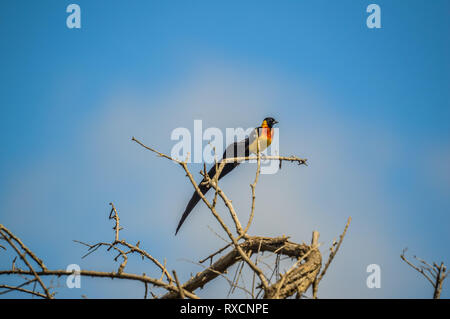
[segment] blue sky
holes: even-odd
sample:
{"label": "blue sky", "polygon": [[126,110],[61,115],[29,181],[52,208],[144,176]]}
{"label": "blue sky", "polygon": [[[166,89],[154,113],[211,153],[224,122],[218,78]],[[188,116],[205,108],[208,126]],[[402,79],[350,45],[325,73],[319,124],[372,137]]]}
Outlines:
{"label": "blue sky", "polygon": [[[132,135],[168,154],[173,144],[169,135],[175,127],[193,128],[193,120],[202,118],[204,127],[255,127],[267,115],[280,120],[280,153],[307,157],[311,165],[302,168],[286,163],[277,175],[263,175],[257,189],[257,213],[250,233],[257,235],[290,235],[295,241],[310,240],[312,229],[320,231],[324,254],[331,241],[341,232],[349,215],[354,219],[340,252],[321,285],[318,296],[336,298],[396,298],[431,297],[431,286],[398,258],[404,247],[427,260],[450,262],[448,246],[450,219],[450,62],[448,1],[375,1],[381,8],[382,29],[367,29],[366,24],[368,1],[73,1],[81,6],[82,29],[66,28],[68,1],[3,1],[0,5],[0,103],[1,107],[0,126],[0,222],[17,234],[52,268],[63,268],[74,262],[88,269],[116,270],[112,257],[102,252],[81,260],[84,250],[71,240],[75,239],[92,242],[114,239],[107,216],[111,200],[120,210],[126,240],[138,241],[157,258],[163,259],[185,279],[202,269],[184,259],[197,261],[223,244],[206,226],[219,230],[205,207],[197,207],[176,238],[173,234],[179,217],[193,191],[182,171],[171,163],[153,156],[130,141]],[[58,288],[58,297],[142,297],[143,288],[134,284],[85,279],[82,289]],[[247,219],[253,168],[249,164],[222,181],[243,220]],[[382,288],[369,290],[365,284],[367,264],[378,263],[382,270]],[[226,284],[218,280],[198,293],[203,297],[219,296]],[[128,271],[151,272],[151,266],[136,259]],[[0,264],[9,268],[8,256],[0,252]],[[446,286],[441,297],[450,297]],[[192,165],[193,171],[198,173],[200,166]]]}

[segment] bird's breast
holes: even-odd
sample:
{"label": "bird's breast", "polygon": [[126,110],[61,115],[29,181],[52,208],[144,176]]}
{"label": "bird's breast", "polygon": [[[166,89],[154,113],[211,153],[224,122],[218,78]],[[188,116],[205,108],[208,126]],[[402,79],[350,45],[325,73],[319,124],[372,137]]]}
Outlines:
{"label": "bird's breast", "polygon": [[260,129],[260,130],[258,138],[256,139],[250,144],[249,149],[250,153],[255,153],[255,155],[258,151],[258,146],[257,144],[259,140],[259,150],[260,152],[264,151],[267,147],[269,147],[272,142],[273,133],[273,129],[264,127]]}

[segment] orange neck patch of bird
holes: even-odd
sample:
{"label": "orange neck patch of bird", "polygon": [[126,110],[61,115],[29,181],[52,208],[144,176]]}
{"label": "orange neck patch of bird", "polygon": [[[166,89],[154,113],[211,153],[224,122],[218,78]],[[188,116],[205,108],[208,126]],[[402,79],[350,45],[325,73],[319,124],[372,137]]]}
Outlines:
{"label": "orange neck patch of bird", "polygon": [[272,141],[273,129],[269,127],[269,126],[266,120],[264,120],[262,124],[261,136],[265,138],[267,141],[267,146],[269,146],[270,145]]}

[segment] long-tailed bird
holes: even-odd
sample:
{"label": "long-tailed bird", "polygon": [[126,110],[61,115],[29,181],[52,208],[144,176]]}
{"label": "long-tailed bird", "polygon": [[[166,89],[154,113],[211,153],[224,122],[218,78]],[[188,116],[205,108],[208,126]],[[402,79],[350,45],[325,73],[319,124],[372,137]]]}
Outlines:
{"label": "long-tailed bird", "polygon": [[[225,151],[222,158],[247,157],[251,154],[256,154],[258,151],[258,139],[259,141],[259,151],[262,152],[271,144],[274,131],[273,130],[273,126],[278,123],[273,117],[266,117],[263,121],[260,127],[255,128],[249,136],[245,140],[233,143],[228,146]],[[187,205],[177,227],[175,235],[176,235],[187,217],[202,197],[195,191]],[[230,172],[241,163],[236,161],[225,164],[218,178],[219,180]],[[207,193],[210,188],[204,179],[197,185],[203,194]],[[211,169],[209,170],[208,175],[211,179],[214,179],[216,174],[216,165],[213,165]]]}

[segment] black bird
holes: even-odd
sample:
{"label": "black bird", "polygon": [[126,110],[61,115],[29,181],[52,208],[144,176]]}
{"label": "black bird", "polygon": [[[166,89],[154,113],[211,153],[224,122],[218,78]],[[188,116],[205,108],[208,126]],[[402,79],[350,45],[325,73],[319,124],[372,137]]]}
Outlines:
{"label": "black bird", "polygon": [[[273,117],[266,117],[263,121],[260,127],[255,128],[252,132],[249,137],[242,141],[236,142],[228,146],[224,153],[222,158],[230,158],[243,156],[247,157],[251,154],[257,154],[257,138],[259,141],[259,151],[261,152],[271,144],[273,135],[273,126],[278,123]],[[177,234],[184,221],[202,197],[195,191],[187,205],[177,227],[175,235]],[[221,173],[218,178],[219,180],[229,173],[237,166],[241,163],[238,162],[231,162],[225,164]],[[203,194],[206,194],[210,188],[209,184],[201,184],[206,181],[204,179],[197,185]],[[216,167],[214,164],[207,174],[212,179],[216,176]]]}

